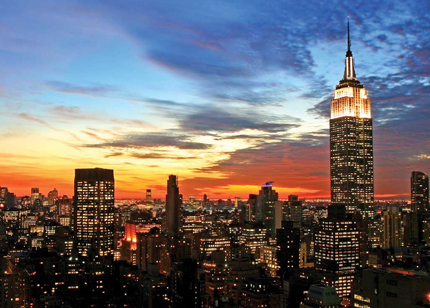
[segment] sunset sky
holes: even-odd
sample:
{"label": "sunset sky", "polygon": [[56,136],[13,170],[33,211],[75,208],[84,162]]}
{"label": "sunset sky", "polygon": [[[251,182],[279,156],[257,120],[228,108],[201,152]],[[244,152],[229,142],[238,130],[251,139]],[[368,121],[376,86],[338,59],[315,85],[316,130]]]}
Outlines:
{"label": "sunset sky", "polygon": [[1,2],[0,38],[0,184],[19,196],[30,193],[30,187],[38,187],[44,195],[55,187],[62,194],[73,195],[74,168],[109,168],[115,171],[116,197],[143,197],[145,189],[151,188],[155,197],[164,197],[169,173],[178,175],[181,194],[200,198],[205,192],[210,198],[247,197],[249,193],[256,193],[263,183],[270,180],[283,199],[290,193],[309,198],[329,196],[329,109],[331,94],[343,74],[346,45],[346,20],[350,15],[352,46],[357,76],[370,92],[374,122],[375,197],[409,197],[410,170],[430,171],[430,1],[292,1],[215,0],[70,1],[5,1]]}

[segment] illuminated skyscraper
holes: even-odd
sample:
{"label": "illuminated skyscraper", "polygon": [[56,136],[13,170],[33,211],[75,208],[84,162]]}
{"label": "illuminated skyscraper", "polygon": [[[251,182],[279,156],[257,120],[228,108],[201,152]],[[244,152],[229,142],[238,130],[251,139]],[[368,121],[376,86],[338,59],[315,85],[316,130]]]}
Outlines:
{"label": "illuminated skyscraper", "polygon": [[106,256],[112,253],[113,248],[114,230],[114,171],[107,169],[96,168],[94,169],[75,169],[74,194],[74,229],[76,236],[76,245],[79,254],[86,256],[89,249],[95,249],[100,256]]}
{"label": "illuminated skyscraper", "polygon": [[411,207],[414,212],[424,212],[429,210],[429,176],[423,172],[417,171],[411,171]]}
{"label": "illuminated skyscraper", "polygon": [[370,97],[369,99],[368,92],[356,77],[349,34],[349,20],[348,23],[348,41],[345,62],[345,69],[343,78],[336,87],[331,102],[330,135],[331,189],[331,203],[345,204],[347,213],[354,213],[357,208],[361,208],[366,217],[373,217],[374,189],[373,146],[373,134]]}
{"label": "illuminated skyscraper", "polygon": [[365,217],[373,217],[373,157],[372,124],[370,105],[370,100],[364,87],[356,78],[352,54],[350,49],[349,24],[348,20],[348,40],[345,64],[345,70],[343,78],[335,88],[334,97],[331,102],[330,137],[331,200],[327,219],[320,220],[318,228],[315,234],[315,269],[323,273],[322,282],[335,288],[340,297],[349,296],[352,290],[352,284],[357,270],[360,266],[360,239],[356,221],[351,218],[359,207]]}
{"label": "illuminated skyscraper", "polygon": [[176,175],[170,175],[167,184],[166,207],[166,230],[168,234],[173,235],[177,235],[179,228],[179,217],[180,199],[178,183]]}
{"label": "illuminated skyscraper", "polygon": [[315,269],[324,273],[322,281],[326,284],[335,287],[337,292],[340,297],[349,296],[352,290],[352,285],[359,263],[359,236],[355,222],[351,220],[347,220],[341,217],[337,217],[329,214],[329,218],[320,221],[318,229],[315,235]]}

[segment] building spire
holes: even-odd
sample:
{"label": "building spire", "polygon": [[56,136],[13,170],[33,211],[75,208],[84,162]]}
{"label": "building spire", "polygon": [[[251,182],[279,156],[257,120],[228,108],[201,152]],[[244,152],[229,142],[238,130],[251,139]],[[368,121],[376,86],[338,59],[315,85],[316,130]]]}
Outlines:
{"label": "building spire", "polygon": [[353,57],[351,49],[350,29],[349,26],[349,17],[348,15],[347,24],[347,49],[345,61],[345,68],[344,73],[343,80],[357,80],[356,78],[353,60]]}
{"label": "building spire", "polygon": [[350,36],[349,21],[349,17],[348,15],[347,22],[347,29],[348,43],[347,41],[348,46],[347,51],[351,51],[350,49],[351,45]]}

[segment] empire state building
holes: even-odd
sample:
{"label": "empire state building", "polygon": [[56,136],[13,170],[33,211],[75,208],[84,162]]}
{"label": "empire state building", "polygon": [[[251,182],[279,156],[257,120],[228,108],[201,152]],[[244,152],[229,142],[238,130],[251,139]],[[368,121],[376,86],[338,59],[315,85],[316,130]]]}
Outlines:
{"label": "empire state building", "polygon": [[336,87],[331,102],[330,135],[330,158],[331,180],[331,204],[341,204],[345,205],[347,213],[354,213],[360,208],[365,217],[373,217],[374,189],[373,146],[373,131],[371,109],[371,104],[368,92],[356,77],[351,46],[348,21],[348,35],[347,50],[345,60],[345,68],[343,78]]}

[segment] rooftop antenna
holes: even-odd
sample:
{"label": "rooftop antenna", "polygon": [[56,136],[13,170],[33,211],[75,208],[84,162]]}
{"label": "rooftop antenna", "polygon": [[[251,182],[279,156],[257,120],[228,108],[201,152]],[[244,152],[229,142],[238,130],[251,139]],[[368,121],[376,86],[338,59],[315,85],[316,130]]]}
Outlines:
{"label": "rooftop antenna", "polygon": [[349,20],[349,16],[347,16],[347,31],[348,39],[347,44],[348,44],[347,48],[348,47],[347,51],[350,51],[351,44],[350,35]]}

